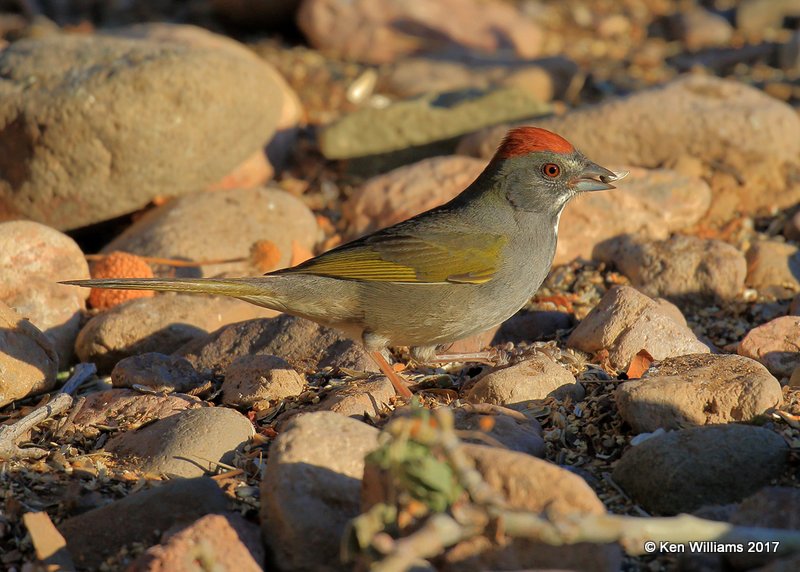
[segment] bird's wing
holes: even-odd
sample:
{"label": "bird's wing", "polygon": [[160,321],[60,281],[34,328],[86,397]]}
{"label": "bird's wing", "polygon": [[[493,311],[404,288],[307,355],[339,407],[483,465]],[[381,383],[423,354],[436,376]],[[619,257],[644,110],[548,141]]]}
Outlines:
{"label": "bird's wing", "polygon": [[297,273],[318,275],[351,280],[412,283],[466,283],[479,284],[489,281],[498,270],[501,251],[507,241],[506,237],[486,233],[460,232],[451,229],[446,231],[427,232],[425,239],[409,234],[388,234],[378,233],[339,247],[297,266],[277,271],[276,274]]}

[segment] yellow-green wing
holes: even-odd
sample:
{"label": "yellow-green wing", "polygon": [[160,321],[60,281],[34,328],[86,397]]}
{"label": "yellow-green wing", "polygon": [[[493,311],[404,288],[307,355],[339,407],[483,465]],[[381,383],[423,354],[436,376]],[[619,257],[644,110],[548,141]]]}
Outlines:
{"label": "yellow-green wing", "polygon": [[355,280],[414,283],[435,283],[450,282],[479,284],[489,281],[498,270],[501,251],[507,241],[505,237],[484,233],[435,232],[423,239],[408,235],[375,235],[343,246],[323,254],[298,266],[280,271],[277,273],[301,273]]}

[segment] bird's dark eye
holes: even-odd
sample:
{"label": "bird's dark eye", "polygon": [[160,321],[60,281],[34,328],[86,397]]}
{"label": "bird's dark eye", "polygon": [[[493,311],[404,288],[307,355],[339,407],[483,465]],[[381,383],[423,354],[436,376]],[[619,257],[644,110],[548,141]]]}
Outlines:
{"label": "bird's dark eye", "polygon": [[542,168],[542,173],[546,176],[550,178],[557,178],[560,174],[560,168],[557,164],[553,163],[546,163]]}

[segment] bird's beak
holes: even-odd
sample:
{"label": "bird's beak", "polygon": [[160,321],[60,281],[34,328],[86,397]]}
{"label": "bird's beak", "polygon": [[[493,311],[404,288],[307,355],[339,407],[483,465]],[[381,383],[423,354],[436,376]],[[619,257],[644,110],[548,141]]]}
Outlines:
{"label": "bird's beak", "polygon": [[596,191],[613,189],[616,187],[610,183],[621,179],[628,175],[627,171],[614,172],[598,165],[590,162],[581,173],[579,177],[571,182],[572,188],[578,192]]}

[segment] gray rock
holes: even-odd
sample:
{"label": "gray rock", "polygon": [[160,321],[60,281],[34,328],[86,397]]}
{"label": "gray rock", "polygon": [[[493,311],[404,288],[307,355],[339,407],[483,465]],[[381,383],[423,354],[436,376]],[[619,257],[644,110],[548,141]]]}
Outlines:
{"label": "gray rock", "polygon": [[225,377],[222,387],[223,394],[222,399],[225,404],[235,406],[244,406],[249,407],[260,401],[280,400],[287,397],[299,395],[305,386],[305,379],[299,374],[284,359],[271,355],[256,354],[238,357],[225,368]]}
{"label": "gray rock", "polygon": [[[347,522],[360,513],[360,495],[365,455],[377,446],[378,431],[368,425],[332,412],[315,412],[297,416],[272,444],[261,484],[261,522],[265,541],[274,553],[277,565],[283,570],[345,570],[339,562],[340,540]],[[309,550],[309,539],[314,539],[314,550]]]}
{"label": "gray rock", "polygon": [[234,452],[246,443],[255,433],[251,422],[241,414],[231,409],[220,407],[210,407],[188,410],[165,418],[136,430],[119,434],[109,440],[106,449],[118,456],[120,462],[143,471],[181,477],[196,477],[217,469],[216,462],[230,463],[233,459]]}
{"label": "gray rock", "polygon": [[772,374],[779,378],[790,377],[795,369],[800,367],[800,316],[783,316],[770,321],[749,331],[737,348],[737,353],[761,362]]}
{"label": "gray rock", "polygon": [[1,301],[0,304],[0,407],[26,396],[50,390],[55,386],[59,360],[51,342],[42,332]]}
{"label": "gray rock", "polygon": [[173,480],[150,489],[134,493],[110,504],[70,518],[62,522],[58,528],[67,541],[67,549],[77,565],[84,569],[96,570],[106,558],[116,553],[124,546],[133,542],[149,545],[156,542],[161,533],[176,525],[186,525],[207,514],[226,511],[228,500],[215,481],[207,478]]}
{"label": "gray rock", "polygon": [[256,189],[204,192],[177,199],[150,211],[104,248],[102,252],[124,251],[143,256],[184,259],[199,261],[244,258],[245,262],[208,265],[199,270],[195,268],[178,269],[178,275],[214,276],[224,272],[237,274],[260,275],[264,271],[249,265],[250,247],[257,241],[268,240],[277,246],[280,256],[276,268],[288,266],[292,259],[293,243],[311,251],[317,239],[317,225],[313,214],[299,199],[281,190],[273,188]]}
{"label": "gray rock", "polygon": [[568,371],[548,356],[543,354],[537,354],[531,358],[510,366],[486,373],[473,387],[465,399],[474,403],[488,403],[502,405],[523,405],[532,400],[543,399],[548,397],[581,399],[584,393],[582,386],[575,381],[575,377]]}
{"label": "gray rock", "polygon": [[111,373],[112,386],[119,388],[125,388],[139,385],[163,391],[185,392],[197,387],[209,379],[197,372],[188,361],[182,358],[153,352],[143,354],[126,358],[117,363]]}
{"label": "gray rock", "polygon": [[57,284],[59,280],[82,279],[89,278],[89,268],[80,247],[69,237],[47,226],[29,221],[0,222],[0,275],[4,276],[0,289],[0,299],[28,319],[51,340],[59,356],[60,363],[65,367],[72,360],[74,343],[80,327],[81,314],[90,290]]}
{"label": "gray rock", "polygon": [[665,241],[649,241],[635,236],[626,235],[598,244],[593,253],[593,259],[614,263],[621,272],[630,279],[633,286],[652,297],[662,297],[683,301],[696,301],[703,298],[713,298],[728,300],[735,298],[744,288],[747,266],[744,255],[737,248],[718,240],[708,240],[690,236],[675,235]]}
{"label": "gray rock", "polygon": [[275,318],[250,320],[230,325],[189,343],[179,350],[177,354],[185,356],[199,370],[209,370],[220,373],[237,357],[253,354],[263,354],[277,356],[287,361],[292,367],[301,372],[316,370],[327,367],[343,367],[360,371],[376,371],[377,367],[360,344],[349,339],[334,330],[319,325],[314,322],[287,315],[282,315]]}
{"label": "gray rock", "polygon": [[[463,408],[454,408],[455,428],[460,431],[478,434],[485,433],[488,437],[497,441],[510,450],[528,454],[538,457],[543,457],[545,452],[545,443],[541,435],[541,426],[538,421],[532,418],[527,421],[522,421],[505,414],[483,414]],[[458,435],[462,441],[481,444],[486,444],[480,437],[463,434]],[[488,430],[484,429],[487,425],[491,426]]]}
{"label": "gray rock", "polygon": [[724,504],[741,500],[780,476],[787,465],[788,449],[783,438],[775,432],[759,427],[730,424],[698,427],[668,433],[650,438],[625,452],[613,471],[613,478],[633,499],[649,512],[668,515],[692,511],[706,504]]}
{"label": "gray rock", "polygon": [[620,286],[611,289],[604,295],[600,302],[578,326],[567,340],[567,346],[591,353],[608,349],[610,364],[618,370],[625,370],[638,352],[644,349],[657,361],[676,356],[699,353],[709,353],[709,348],[699,341],[687,326],[676,321],[673,312],[664,311],[663,307],[632,287]]}
{"label": "gray rock", "polygon": [[760,293],[778,298],[789,298],[800,290],[800,252],[797,247],[790,244],[773,241],[761,241],[754,244],[748,251],[746,256],[748,271],[746,283],[749,287],[757,289]]}
{"label": "gray rock", "polygon": [[488,125],[545,114],[550,111],[550,107],[540,102],[522,90],[515,88],[504,88],[477,95],[473,93],[463,93],[437,94],[394,103],[384,108],[365,108],[345,116],[325,128],[320,135],[320,146],[323,153],[328,159],[344,159],[384,154],[430,143],[452,139]]}
{"label": "gray rock", "polygon": [[228,324],[259,316],[272,315],[276,313],[242,301],[226,298],[180,294],[161,294],[154,297],[132,300],[95,316],[83,327],[76,340],[76,352],[81,360],[95,363],[101,372],[110,372],[118,361],[129,356],[150,352],[171,353],[191,340],[204,337],[210,332]]}
{"label": "gray rock", "polygon": [[[264,80],[256,59],[239,57],[229,51],[92,35],[55,35],[16,42],[0,53],[1,98],[0,146],[12,152],[0,153],[0,217],[23,216],[63,229],[72,229],[134,211],[158,196],[174,196],[196,191],[220,179],[272,137],[281,109],[281,91]],[[207,106],[213,93],[214,107]],[[108,122],[108,113],[113,113],[114,121]]]}
{"label": "gray rock", "polygon": [[747,422],[771,408],[780,405],[783,401],[780,383],[759,362],[734,355],[697,354],[668,358],[654,365],[645,373],[642,379],[623,383],[615,393],[620,414],[636,432],[652,432],[659,428],[676,429],[692,425],[705,425],[735,422]]}

